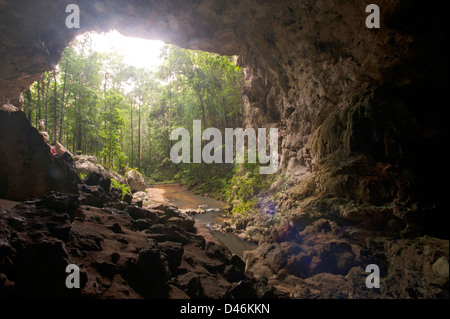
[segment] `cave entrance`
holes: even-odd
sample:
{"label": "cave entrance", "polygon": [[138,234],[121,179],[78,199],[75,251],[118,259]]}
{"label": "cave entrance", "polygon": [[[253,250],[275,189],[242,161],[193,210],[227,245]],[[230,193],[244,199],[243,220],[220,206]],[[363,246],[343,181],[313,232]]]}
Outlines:
{"label": "cave entrance", "polygon": [[[31,122],[54,148],[61,147],[76,156],[95,156],[98,162],[110,169],[123,173],[130,168],[135,168],[148,176],[152,175],[158,180],[170,180],[179,171],[170,160],[170,151],[175,142],[170,140],[170,133],[174,128],[183,127],[191,131],[194,120],[200,120],[204,128],[211,127],[223,130],[227,127],[242,127],[241,91],[243,74],[234,56],[224,56],[214,53],[184,49],[164,42],[127,37],[116,31],[106,33],[89,32],[75,38],[66,48],[55,70],[47,72],[24,93],[24,111]],[[205,167],[198,165],[196,175],[204,175]]]}

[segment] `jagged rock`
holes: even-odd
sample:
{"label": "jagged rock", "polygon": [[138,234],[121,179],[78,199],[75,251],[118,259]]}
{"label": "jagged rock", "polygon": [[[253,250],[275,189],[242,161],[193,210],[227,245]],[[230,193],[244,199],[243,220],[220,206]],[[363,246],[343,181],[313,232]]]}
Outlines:
{"label": "jagged rock", "polygon": [[246,277],[243,271],[235,266],[233,265],[230,265],[226,266],[223,272],[224,272],[224,276],[227,280],[228,281],[232,283],[241,281],[246,279]]}
{"label": "jagged rock", "polygon": [[195,215],[204,213],[204,210],[202,209],[193,209],[187,208],[189,209],[180,209],[180,211],[188,215]]}
{"label": "jagged rock", "polygon": [[[425,236],[420,238],[409,239],[373,238],[367,239],[367,248],[362,252],[365,264],[373,263],[378,265],[382,274],[380,286],[380,293],[395,298],[448,298],[448,287],[449,283],[448,270],[449,246],[448,241]],[[408,272],[408,276],[399,275],[406,271]]]}
{"label": "jagged rock", "polygon": [[129,206],[127,210],[128,214],[135,220],[144,219],[149,219],[153,221],[157,220],[162,214],[162,212],[157,212],[159,211],[147,209],[134,206]]}
{"label": "jagged rock", "polygon": [[[66,149],[61,143],[57,142],[56,141],[54,148],[57,154],[63,154],[67,153],[68,154],[73,158],[73,154]],[[47,132],[41,132],[41,136],[42,134]],[[47,135],[48,137],[48,134]],[[47,142],[48,144],[48,141]]]}
{"label": "jagged rock", "polygon": [[432,265],[432,269],[434,274],[436,277],[437,278],[442,278],[444,279],[449,277],[449,266],[448,259],[444,258],[446,257],[441,257]]}
{"label": "jagged rock", "polygon": [[112,171],[105,169],[102,165],[98,163],[97,159],[93,156],[83,155],[75,155],[74,159],[76,166],[77,171],[85,175],[89,175],[91,173],[95,173],[101,175],[105,179],[113,179],[122,184],[127,185],[126,181],[123,177],[116,173]]}
{"label": "jagged rock", "polygon": [[98,207],[102,207],[111,200],[106,193],[103,188],[98,185],[90,186],[84,184],[80,184],[79,189],[79,199],[81,204],[85,205]]}
{"label": "jagged rock", "polygon": [[49,136],[47,132],[39,132],[39,133],[43,138],[45,143],[49,144]]}
{"label": "jagged rock", "polygon": [[98,185],[104,190],[106,194],[109,194],[111,185],[111,180],[109,177],[105,177],[102,175],[96,172],[90,172],[83,181],[84,183],[85,184],[91,186]]}
{"label": "jagged rock", "polygon": [[125,178],[132,192],[146,191],[147,186],[142,176],[138,171],[134,170],[130,170],[125,174]]}
{"label": "jagged rock", "polygon": [[120,225],[121,224],[115,223],[113,225],[109,227],[114,233],[123,233],[122,229]]}
{"label": "jagged rock", "polygon": [[[50,194],[44,198],[19,204],[13,207],[0,210],[0,294],[7,297],[33,296],[40,290],[39,296],[65,298],[75,297],[100,298],[161,298],[179,296],[214,298],[231,297],[232,281],[245,280],[256,287],[256,282],[244,275],[244,264],[238,257],[232,256],[222,244],[206,244],[205,239],[198,235],[176,225],[180,220],[191,219],[168,205],[165,211],[148,210],[131,206],[125,212],[112,209],[80,205],[76,196],[57,194]],[[69,262],[80,266],[81,288],[76,290],[67,289],[64,284],[67,274],[63,271]],[[41,271],[47,278],[29,280],[35,273],[32,269]],[[151,217],[156,220],[134,219],[129,215]],[[37,288],[34,284],[42,285],[43,281],[48,282],[48,286]],[[43,268],[47,263],[52,264],[44,272]],[[72,211],[76,211],[76,217],[71,219]],[[139,231],[143,226],[148,228],[144,231]],[[101,187],[81,185],[85,187]]]}
{"label": "jagged rock", "polygon": [[192,298],[199,298],[204,297],[203,290],[203,288],[200,281],[199,275],[192,273],[187,273],[177,277],[177,283],[187,294],[189,296]]}
{"label": "jagged rock", "polygon": [[121,201],[119,201],[111,199],[112,201],[106,204],[106,206],[122,211],[127,209],[126,208],[130,205],[128,203]]}
{"label": "jagged rock", "polygon": [[183,253],[184,253],[183,245],[181,243],[175,242],[166,241],[166,242],[159,243],[158,245],[167,257],[167,259],[169,263],[170,269],[172,273],[175,273],[177,268],[181,265]]}
{"label": "jagged rock", "polygon": [[80,203],[78,197],[74,195],[69,195],[52,192],[47,195],[43,196],[41,199],[30,202],[27,203],[34,204],[38,208],[43,208],[51,210],[57,213],[67,213],[71,221],[73,221],[80,209]]}
{"label": "jagged rock", "polygon": [[138,219],[134,222],[134,226],[137,231],[140,231],[148,229],[153,225],[153,221],[151,219],[147,218],[143,219]]}
{"label": "jagged rock", "polygon": [[70,160],[64,157],[53,156],[50,152],[50,148],[44,141],[42,137],[36,129],[32,127],[23,112],[8,113],[0,110],[0,197],[13,200],[23,200],[35,198],[39,198],[50,191],[55,191],[70,194],[76,194],[78,189],[77,185],[81,182],[77,173],[72,168]]}
{"label": "jagged rock", "polygon": [[133,198],[131,194],[127,193],[126,192],[123,196],[122,200],[129,205],[131,205]]}
{"label": "jagged rock", "polygon": [[170,270],[164,257],[158,249],[154,248],[148,248],[139,253],[136,263],[130,263],[126,269],[126,271],[122,271],[122,275],[139,293],[148,298],[161,298],[167,296],[168,287],[167,282],[170,277]]}
{"label": "jagged rock", "polygon": [[153,203],[148,206],[149,209],[159,210],[164,212],[171,215],[170,216],[170,217],[174,217],[178,215],[178,208],[174,205],[170,204],[158,203]]}
{"label": "jagged rock", "polygon": [[[140,206],[144,207],[151,206],[152,202],[147,192],[143,191],[138,191],[134,193],[133,192],[132,199],[133,197],[132,202],[131,204],[135,204],[140,202],[143,204]],[[150,207],[153,209],[156,209],[152,207]]]}
{"label": "jagged rock", "polygon": [[91,173],[97,173],[107,178],[108,174],[104,167],[99,164],[97,160],[94,156],[80,155],[75,155],[74,159],[78,172],[87,175]]}
{"label": "jagged rock", "polygon": [[109,196],[110,197],[112,202],[119,202],[121,201],[123,196],[122,197],[123,192],[122,189],[115,187],[114,187],[110,189]]}
{"label": "jagged rock", "polygon": [[177,226],[188,231],[193,230],[193,225],[194,227],[195,222],[192,218],[188,217],[172,217],[167,220],[167,223],[176,225]]}
{"label": "jagged rock", "polygon": [[245,280],[241,280],[241,281],[234,283],[231,289],[230,288],[230,292],[234,298],[239,299],[255,299],[258,297],[257,296],[254,285],[252,282]]}

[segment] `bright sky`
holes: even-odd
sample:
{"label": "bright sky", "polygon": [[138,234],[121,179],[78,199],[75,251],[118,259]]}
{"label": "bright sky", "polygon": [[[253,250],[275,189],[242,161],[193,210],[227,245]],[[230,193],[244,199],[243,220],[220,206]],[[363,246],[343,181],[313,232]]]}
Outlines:
{"label": "bright sky", "polygon": [[162,60],[159,58],[160,50],[164,44],[164,42],[156,40],[149,40],[127,37],[114,30],[110,32],[102,34],[93,33],[91,37],[93,40],[93,50],[100,52],[106,52],[116,51],[125,57],[125,63],[138,67],[143,67],[151,69],[161,64]]}

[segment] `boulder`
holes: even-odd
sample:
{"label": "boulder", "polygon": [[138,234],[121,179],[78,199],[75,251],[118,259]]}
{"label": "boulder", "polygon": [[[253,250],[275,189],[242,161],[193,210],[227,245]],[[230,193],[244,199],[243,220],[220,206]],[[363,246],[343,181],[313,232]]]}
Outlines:
{"label": "boulder", "polygon": [[122,189],[115,187],[114,187],[110,189],[109,195],[111,199],[111,201],[117,202],[122,200],[123,193]]}
{"label": "boulder", "polygon": [[168,241],[167,242],[163,242],[158,244],[159,247],[167,257],[169,264],[171,272],[174,273],[179,266],[181,265],[183,253],[184,253],[183,247],[181,243]]}
{"label": "boulder", "polygon": [[110,193],[111,181],[111,179],[100,174],[96,172],[90,172],[84,180],[83,182],[87,185],[91,186],[98,185],[108,194]]}
{"label": "boulder", "polygon": [[154,210],[146,209],[134,206],[129,206],[127,210],[128,213],[131,218],[135,220],[144,219],[150,219],[154,221],[158,219],[162,213],[158,211]]}
{"label": "boulder", "polygon": [[110,197],[106,193],[103,188],[98,185],[88,186],[90,185],[81,184],[79,188],[79,199],[81,204],[91,206],[98,207],[102,207],[110,201]]}
{"label": "boulder", "polygon": [[189,230],[187,231],[193,230],[193,225],[194,227],[195,222],[193,218],[188,216],[184,217],[185,216],[181,216],[179,217],[172,217],[167,220],[167,221],[169,224],[173,224],[185,230]]}
{"label": "boulder", "polygon": [[78,185],[81,181],[74,167],[73,159],[69,156],[61,155],[52,155],[49,147],[37,130],[33,128],[23,112],[8,113],[0,110],[0,197],[12,200],[24,200],[28,199],[39,198],[51,191],[59,192],[69,194],[76,194],[78,190]]}
{"label": "boulder", "polygon": [[147,192],[143,191],[138,191],[133,194],[132,204],[136,204],[140,202],[142,202],[142,206],[144,207],[148,206],[153,203],[152,202]]}
{"label": "boulder", "polygon": [[160,250],[155,247],[143,250],[139,253],[137,261],[129,264],[127,268],[123,271],[122,275],[133,287],[139,293],[146,298],[162,298],[167,295],[168,288],[166,284],[171,275],[168,263]]}
{"label": "boulder", "polygon": [[132,195],[128,193],[125,193],[123,196],[122,200],[126,203],[130,205],[132,203],[132,199],[133,199]]}
{"label": "boulder", "polygon": [[[113,171],[108,170],[98,163],[97,159],[93,156],[83,155],[74,156],[74,159],[78,173],[88,175],[91,173],[95,173],[100,174],[104,178],[108,178],[122,184],[127,185],[126,179],[119,174]],[[58,153],[58,146],[61,152],[63,149],[57,145],[55,148]]]}
{"label": "boulder", "polygon": [[148,187],[147,186],[141,174],[136,170],[130,170],[125,174],[125,178],[132,192],[144,191]]}
{"label": "boulder", "polygon": [[97,159],[93,156],[82,155],[78,155],[74,157],[74,159],[76,166],[78,172],[85,175],[89,175],[91,173],[97,173],[105,177],[109,177],[108,173],[104,167],[98,163]]}

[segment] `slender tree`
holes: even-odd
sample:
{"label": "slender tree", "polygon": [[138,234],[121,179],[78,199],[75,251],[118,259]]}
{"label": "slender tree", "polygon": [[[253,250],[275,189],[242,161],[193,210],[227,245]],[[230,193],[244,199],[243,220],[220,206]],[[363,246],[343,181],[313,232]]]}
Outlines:
{"label": "slender tree", "polygon": [[51,77],[47,76],[47,83],[45,97],[45,126],[49,125],[48,124],[48,94],[50,83],[50,78]]}
{"label": "slender tree", "polygon": [[38,113],[36,116],[36,120],[35,118],[36,123],[36,127],[40,128],[39,127],[39,121],[41,118],[41,77],[37,82],[37,101]]}
{"label": "slender tree", "polygon": [[65,71],[64,80],[63,93],[62,98],[62,102],[60,120],[60,128],[59,137],[58,139],[59,143],[62,143],[63,130],[64,116],[65,97],[66,90],[67,74],[68,64],[68,60],[66,59]]}
{"label": "slender tree", "polygon": [[130,106],[130,125],[131,145],[130,163],[130,166],[133,167],[134,150],[134,146],[133,127],[133,115],[134,101]]}
{"label": "slender tree", "polygon": [[57,85],[56,74],[56,70],[53,70],[54,88],[54,108],[53,135],[53,144],[56,144],[57,140]]}

